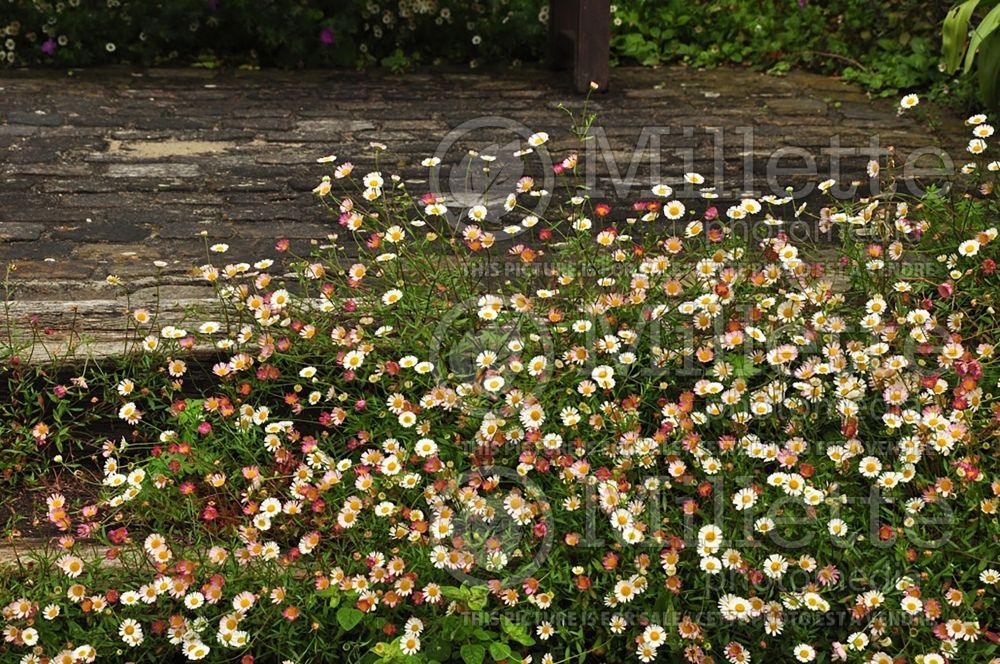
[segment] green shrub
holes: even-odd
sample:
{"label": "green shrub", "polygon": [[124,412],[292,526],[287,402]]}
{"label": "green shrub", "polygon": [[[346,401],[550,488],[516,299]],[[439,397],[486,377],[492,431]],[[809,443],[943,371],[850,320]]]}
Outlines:
{"label": "green shrub", "polygon": [[620,60],[632,60],[648,65],[681,60],[696,66],[713,66],[726,63],[749,64],[779,72],[797,66],[837,74],[888,96],[903,90],[943,85],[947,77],[938,70],[939,56],[937,32],[948,7],[919,0],[891,0],[883,3],[866,0],[739,2],[729,0],[630,0],[615,4],[613,50]]}
{"label": "green shrub", "polygon": [[[428,0],[313,2],[306,0],[181,0],[142,2],[125,0],[45,2],[37,0],[0,0],[5,16],[0,16],[0,63],[10,66],[29,65],[82,66],[110,63],[145,65],[167,64],[352,67],[381,66],[398,71],[416,64],[461,63],[471,65],[536,61],[545,57],[548,9],[546,0],[486,0],[471,3]],[[958,97],[968,105],[971,84],[955,84],[941,66],[940,31],[948,6],[919,0],[831,0],[781,0],[777,2],[721,0],[625,0],[612,5],[612,57],[616,62],[649,65],[683,62],[696,66],[748,65],[779,73],[796,66],[841,76],[885,96],[915,89],[931,90],[933,97]]]}
{"label": "green shrub", "polygon": [[539,0],[504,0],[480,3],[441,3],[434,0],[406,0],[387,6],[368,1],[310,2],[306,0],[175,0],[152,2],[66,0],[62,2],[7,0],[0,23],[7,37],[0,56],[7,65],[40,64],[76,66],[118,62],[146,65],[195,62],[209,64],[220,60],[269,66],[349,66],[375,64],[394,66],[439,60],[473,62],[496,59],[539,58],[545,14],[539,14]]}

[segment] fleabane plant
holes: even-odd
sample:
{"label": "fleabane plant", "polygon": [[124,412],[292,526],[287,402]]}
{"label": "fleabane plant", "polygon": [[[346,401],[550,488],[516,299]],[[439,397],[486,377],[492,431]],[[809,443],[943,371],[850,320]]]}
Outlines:
{"label": "fleabane plant", "polygon": [[[648,199],[617,213],[578,187],[579,157],[561,154],[555,192],[540,191],[531,177],[462,207],[384,170],[384,146],[375,144],[364,168],[329,156],[316,195],[332,212],[333,231],[307,256],[292,256],[285,241],[256,263],[207,262],[197,274],[216,286],[222,308],[214,319],[149,332],[142,351],[163,369],[158,375],[116,376],[114,398],[133,436],[104,444],[102,499],[82,508],[51,495],[49,517],[63,529],[103,539],[120,567],[85,559],[78,540],[67,533],[58,558],[8,583],[15,599],[4,608],[6,652],[23,661],[87,661],[93,656],[307,662],[340,648],[351,661],[637,661],[816,661],[899,662],[994,661],[998,579],[997,370],[993,300],[997,282],[996,163],[986,160],[987,118],[975,115],[965,194],[937,191],[908,201],[894,190],[817,210],[816,225],[840,244],[794,243],[788,228],[811,217],[807,207],[785,196],[720,203],[699,173],[651,187]],[[206,381],[189,386],[185,349],[202,346],[223,352]],[[872,164],[870,172],[892,179],[891,165]],[[222,259],[228,247],[215,244],[208,255]],[[538,133],[520,155],[549,139]]]}

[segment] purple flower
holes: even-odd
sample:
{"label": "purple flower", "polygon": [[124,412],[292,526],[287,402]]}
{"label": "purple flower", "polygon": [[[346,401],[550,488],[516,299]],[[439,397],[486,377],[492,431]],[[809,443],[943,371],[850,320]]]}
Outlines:
{"label": "purple flower", "polygon": [[218,6],[219,4],[218,0],[207,0],[207,5],[210,11],[215,12],[218,10]]}
{"label": "purple flower", "polygon": [[57,43],[54,39],[50,38],[41,45],[41,49],[44,54],[51,56],[56,52],[57,48]]}
{"label": "purple flower", "polygon": [[321,31],[320,36],[320,42],[326,45],[332,45],[335,41],[335,37],[334,33],[332,29],[327,27]]}

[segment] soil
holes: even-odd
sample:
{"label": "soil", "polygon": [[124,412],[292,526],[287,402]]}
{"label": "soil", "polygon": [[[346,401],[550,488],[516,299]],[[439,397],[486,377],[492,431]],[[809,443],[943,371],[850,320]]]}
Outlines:
{"label": "soil", "polygon": [[66,534],[48,520],[46,498],[53,493],[61,493],[66,496],[68,504],[83,504],[97,500],[100,477],[96,468],[80,468],[74,473],[64,471],[29,483],[8,484],[0,489],[0,543],[11,543],[19,539],[42,539],[53,538]]}

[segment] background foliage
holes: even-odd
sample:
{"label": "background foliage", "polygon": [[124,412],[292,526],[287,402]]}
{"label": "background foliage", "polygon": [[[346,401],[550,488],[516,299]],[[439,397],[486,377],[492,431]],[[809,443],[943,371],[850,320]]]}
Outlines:
{"label": "background foliage", "polygon": [[69,0],[62,2],[1,0],[0,25],[7,26],[6,63],[21,64],[87,65],[111,62],[146,64],[220,60],[266,66],[347,66],[379,64],[397,68],[412,62],[534,59],[540,56],[547,13],[538,0],[505,0],[482,2],[441,2],[437,0],[401,0],[389,3],[355,0],[313,2],[306,0],[172,0],[161,2],[118,0]]}
{"label": "background foliage", "polygon": [[778,72],[797,66],[838,74],[888,96],[902,90],[944,85],[947,77],[938,70],[940,55],[940,27],[948,8],[946,4],[916,0],[783,0],[778,2],[718,0],[629,0],[615,4],[613,47],[618,59],[631,59],[648,65],[681,60],[701,67],[730,63],[748,64]]}
{"label": "background foliage", "polygon": [[[996,107],[1000,98],[1000,6],[992,2],[981,2],[977,0],[966,0],[952,8],[945,20],[942,31],[942,40],[945,71],[951,75],[960,69],[967,75],[976,64],[980,94],[984,101],[991,107]],[[982,20],[971,30],[977,10],[982,13]]]}
{"label": "background foliage", "polygon": [[[76,66],[115,62],[139,64],[192,63],[211,66],[219,63],[285,67],[381,65],[393,69],[431,63],[516,63],[544,58],[548,3],[544,0],[483,0],[476,2],[452,0],[344,0],[319,2],[304,0],[171,0],[167,2],[116,0],[0,0],[0,32],[6,33],[0,51],[3,64]],[[949,3],[914,0],[623,0],[613,5],[613,57],[620,63],[636,62],[647,65],[678,62],[707,67],[735,62],[777,72],[796,66],[839,74],[880,94],[893,95],[902,90],[927,89],[940,98],[968,96],[964,81],[958,90],[941,67],[940,29]]]}

